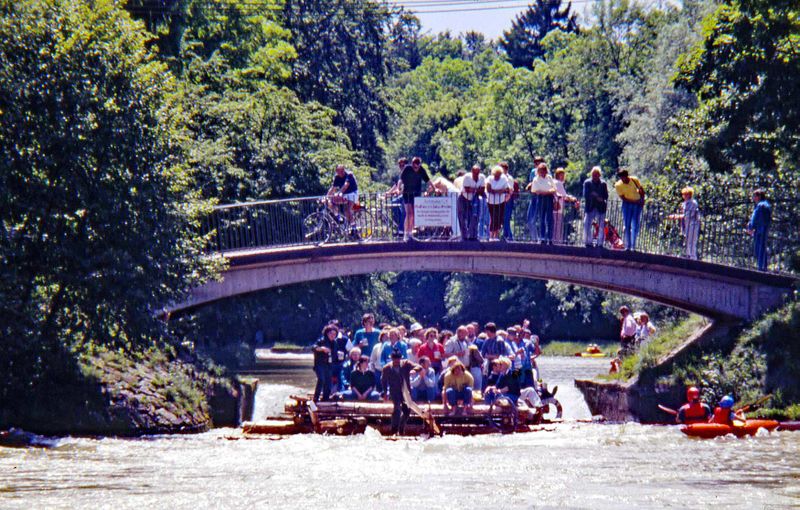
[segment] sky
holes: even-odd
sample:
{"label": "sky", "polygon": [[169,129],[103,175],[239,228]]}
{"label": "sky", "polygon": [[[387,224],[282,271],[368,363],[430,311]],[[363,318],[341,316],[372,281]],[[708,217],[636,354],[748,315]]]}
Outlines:
{"label": "sky", "polygon": [[[495,39],[501,36],[504,30],[510,28],[513,19],[527,8],[528,1],[523,0],[397,0],[389,3],[404,7],[408,10],[413,11],[421,20],[423,33],[437,33],[449,29],[454,35],[472,30],[481,32],[489,38]],[[579,14],[579,20],[585,20],[588,16],[590,7],[594,0],[572,0],[572,9]],[[645,0],[644,4],[675,3],[671,0]]]}

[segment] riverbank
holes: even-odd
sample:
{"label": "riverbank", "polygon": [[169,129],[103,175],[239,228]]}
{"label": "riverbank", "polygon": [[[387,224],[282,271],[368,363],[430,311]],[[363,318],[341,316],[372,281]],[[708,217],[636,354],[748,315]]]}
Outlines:
{"label": "riverbank", "polygon": [[142,352],[126,352],[103,350],[78,355],[58,369],[43,372],[45,376],[23,389],[0,410],[0,430],[12,427],[44,435],[123,436],[202,432],[214,426],[235,426],[239,423],[241,383],[236,379],[226,376],[223,369],[189,355],[178,356],[170,350],[152,348]]}
{"label": "riverbank", "polygon": [[800,303],[792,302],[749,325],[738,323],[710,323],[699,317],[692,317],[659,334],[649,345],[623,362],[620,372],[616,374],[601,374],[591,379],[576,380],[576,385],[582,392],[593,414],[601,414],[608,419],[616,421],[638,421],[648,423],[670,421],[657,407],[658,403],[675,409],[684,403],[686,387],[695,386],[701,390],[703,400],[712,404],[725,395],[732,395],[742,405],[755,401],[765,395],[773,396],[762,408],[754,410],[749,416],[796,421],[800,416]]}

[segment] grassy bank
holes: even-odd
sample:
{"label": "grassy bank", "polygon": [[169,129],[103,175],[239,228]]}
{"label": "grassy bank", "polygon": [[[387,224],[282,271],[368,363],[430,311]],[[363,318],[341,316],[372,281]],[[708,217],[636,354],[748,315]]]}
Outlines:
{"label": "grassy bank", "polygon": [[673,368],[673,379],[685,385],[694,385],[700,388],[704,399],[709,403],[717,402],[723,395],[733,395],[736,401],[744,404],[755,401],[763,395],[771,394],[772,398],[755,415],[783,419],[800,419],[800,302],[793,302],[765,316],[737,335],[727,348],[696,352]]}
{"label": "grassy bank", "polygon": [[44,371],[34,386],[20,389],[17,395],[0,413],[0,429],[14,427],[46,435],[106,435],[135,436],[144,434],[190,432],[203,431],[216,424],[235,425],[237,417],[236,389],[231,379],[225,376],[221,368],[187,354],[179,357],[172,348],[153,348],[132,352],[100,348],[80,353],[62,352],[61,364]]}
{"label": "grassy bank", "polygon": [[624,381],[630,379],[644,370],[654,367],[658,361],[678,347],[684,342],[699,328],[708,323],[706,318],[696,315],[690,315],[688,318],[675,324],[666,326],[658,330],[652,340],[632,355],[623,360],[620,371],[614,374],[602,374],[600,378],[611,380],[619,380]]}

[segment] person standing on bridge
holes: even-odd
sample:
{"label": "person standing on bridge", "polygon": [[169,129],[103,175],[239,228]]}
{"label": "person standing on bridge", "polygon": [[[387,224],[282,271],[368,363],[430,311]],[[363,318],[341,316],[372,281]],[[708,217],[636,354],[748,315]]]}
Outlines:
{"label": "person standing on bridge", "polygon": [[564,220],[565,209],[568,204],[572,204],[575,208],[579,207],[579,203],[575,197],[567,193],[564,184],[566,177],[566,170],[562,167],[558,167],[554,173],[554,182],[556,189],[556,193],[554,199],[554,210],[553,215],[554,219],[553,226],[553,237],[556,244],[561,244],[566,240]]}
{"label": "person standing on bridge", "polygon": [[590,177],[583,182],[583,196],[585,212],[584,221],[584,238],[586,247],[592,247],[593,231],[593,223],[597,222],[598,227],[597,246],[603,248],[605,239],[605,216],[607,208],[608,195],[608,190],[606,182],[602,178],[602,172],[600,166],[596,166],[591,169]]}
{"label": "person standing on bridge", "polygon": [[423,185],[430,182],[430,178],[427,172],[422,166],[421,158],[413,157],[411,165],[406,165],[401,174],[401,180],[403,187],[403,199],[405,210],[404,241],[409,239],[414,227],[414,199],[422,195]]}
{"label": "person standing on bridge", "polygon": [[771,224],[772,215],[771,206],[767,200],[765,192],[760,189],[756,189],[753,193],[752,197],[755,204],[756,204],[747,227],[747,233],[753,237],[754,243],[754,252],[757,263],[757,266],[760,271],[766,271],[768,264],[767,239],[768,230]]}
{"label": "person standing on bridge", "polygon": [[503,224],[505,206],[506,200],[510,193],[508,181],[503,172],[503,168],[498,165],[492,168],[492,176],[487,180],[486,184],[487,202],[490,216],[489,237],[489,241],[499,241],[499,237]]}
{"label": "person standing on bridge", "polygon": [[[544,163],[540,163],[531,173],[532,179],[527,188],[533,195],[529,211],[528,217],[531,239],[534,240],[538,239],[542,244],[552,244],[553,232],[553,226],[554,198],[557,191],[554,180],[548,174],[548,166]],[[536,227],[537,222],[539,227],[539,231],[537,236]]]}
{"label": "person standing on bridge", "polygon": [[619,169],[617,173],[619,180],[615,183],[615,188],[622,201],[622,211],[624,226],[624,238],[625,250],[630,251],[635,250],[640,226],[640,221],[645,199],[645,191],[637,177],[629,175],[628,170],[624,169]]}
{"label": "person standing on bridge", "polygon": [[520,190],[520,185],[509,172],[509,166],[507,162],[504,161],[497,164],[503,168],[504,174],[509,184],[509,193],[505,205],[503,223],[503,239],[509,241],[513,241],[513,231],[511,225],[511,221],[516,200],[518,199]]}
{"label": "person standing on bridge", "polygon": [[693,196],[694,190],[690,187],[684,187],[681,192],[684,201],[681,205],[680,213],[671,215],[667,218],[681,221],[681,226],[685,239],[685,256],[693,260],[697,260],[697,243],[699,235],[700,225],[700,214],[699,207]]}
{"label": "person standing on bridge", "polygon": [[470,173],[464,175],[461,181],[461,186],[457,204],[459,226],[461,231],[462,240],[477,240],[477,236],[479,205],[479,198],[485,191],[485,178],[481,173],[481,167],[476,164],[472,168]]}
{"label": "person standing on bridge", "polygon": [[388,196],[392,197],[391,204],[392,214],[392,218],[397,228],[396,235],[403,235],[405,219],[405,209],[402,195],[403,191],[403,186],[401,178],[403,171],[408,163],[407,157],[400,157],[397,162],[399,169],[398,177],[397,180],[387,193]]}

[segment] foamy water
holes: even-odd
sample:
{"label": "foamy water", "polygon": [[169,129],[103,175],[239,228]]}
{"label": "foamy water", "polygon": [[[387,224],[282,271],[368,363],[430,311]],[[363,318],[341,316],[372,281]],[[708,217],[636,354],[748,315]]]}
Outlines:
{"label": "foamy water", "polygon": [[[800,435],[788,431],[744,439],[729,437],[706,441],[688,438],[675,426],[605,425],[568,421],[547,431],[523,434],[389,441],[372,431],[353,437],[295,436],[280,440],[227,440],[236,431],[220,429],[202,435],[164,436],[133,440],[107,439],[59,439],[48,448],[0,449],[0,508],[112,508],[116,510],[152,508],[259,508],[278,509],[317,508],[461,509],[482,508],[700,508],[723,505],[741,508],[788,507],[800,505]],[[583,418],[589,415],[567,377],[587,377],[606,367],[602,360],[547,358],[540,363],[545,379],[558,386],[566,417]],[[303,367],[287,384],[264,380],[258,393],[257,413],[272,414],[281,410],[284,397],[314,380],[309,367]]]}

